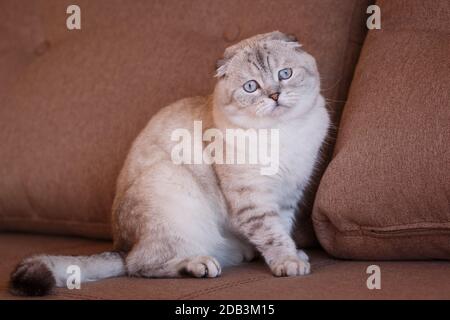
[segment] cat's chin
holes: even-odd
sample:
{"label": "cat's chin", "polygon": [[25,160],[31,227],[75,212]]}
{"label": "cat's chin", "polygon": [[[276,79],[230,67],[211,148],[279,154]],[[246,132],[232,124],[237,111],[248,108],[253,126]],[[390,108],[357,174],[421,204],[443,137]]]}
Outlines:
{"label": "cat's chin", "polygon": [[280,105],[275,106],[272,110],[267,116],[272,117],[277,117],[285,114],[290,111],[291,107],[289,107],[284,105],[278,104]]}
{"label": "cat's chin", "polygon": [[278,117],[268,115],[264,116],[248,115],[232,115],[227,117],[227,121],[233,125],[231,126],[236,126],[245,129],[253,129],[268,128],[272,127],[278,123]]}
{"label": "cat's chin", "polygon": [[272,110],[268,112],[263,115],[250,115],[243,116],[231,117],[231,122],[240,127],[245,128],[251,128],[255,129],[276,127],[279,123],[290,119],[289,113],[291,108],[283,106],[277,106]]}
{"label": "cat's chin", "polygon": [[255,115],[256,118],[263,119],[271,119],[272,121],[276,121],[280,118],[285,116],[287,114],[292,111],[292,108],[285,105],[279,105],[273,106],[271,109],[262,114]]}
{"label": "cat's chin", "polygon": [[290,114],[295,117],[294,107],[291,107],[284,104],[280,104],[276,105],[267,106],[265,112],[256,113],[252,111],[248,110],[247,112],[237,112],[230,108],[216,108],[221,111],[216,113],[216,120],[222,117],[232,126],[237,126],[243,128],[252,128],[256,129],[261,128],[266,128],[270,127],[277,126],[280,121],[285,121],[291,118]]}

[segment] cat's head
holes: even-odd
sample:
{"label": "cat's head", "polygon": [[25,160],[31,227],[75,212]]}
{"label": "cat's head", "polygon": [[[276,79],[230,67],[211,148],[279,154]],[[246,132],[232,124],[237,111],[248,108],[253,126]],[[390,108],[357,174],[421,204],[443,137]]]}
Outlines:
{"label": "cat's head", "polygon": [[301,46],[294,37],[276,31],[267,34],[259,35],[240,42],[226,49],[223,59],[218,62],[217,74],[218,80],[214,94],[214,99],[216,107],[233,122],[242,127],[262,126],[279,121],[302,116],[310,111],[317,97],[320,93],[320,79],[314,58],[300,48]]}

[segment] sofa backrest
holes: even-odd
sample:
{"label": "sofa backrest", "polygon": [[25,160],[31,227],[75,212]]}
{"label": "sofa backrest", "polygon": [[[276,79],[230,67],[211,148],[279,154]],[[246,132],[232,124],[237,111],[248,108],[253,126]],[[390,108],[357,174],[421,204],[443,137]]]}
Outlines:
{"label": "sofa backrest", "polygon": [[[31,1],[27,0],[3,0],[0,7],[0,230],[31,231],[110,238],[110,210],[114,194],[116,179],[132,141],[152,116],[162,107],[182,97],[209,94],[213,88],[215,63],[227,46],[244,38],[276,29],[296,35],[306,50],[316,56],[323,81],[323,93],[329,100],[330,111],[337,112],[343,105],[353,71],[365,33],[365,12],[369,1],[341,0],[337,6],[336,0],[281,0],[227,1],[170,0],[158,1],[76,0],[76,4],[81,8],[81,30],[67,30],[66,25],[66,9],[74,1],[62,0]],[[301,226],[309,227],[308,218],[300,218]],[[312,235],[311,228],[298,234]],[[300,241],[307,242],[311,239],[299,237]]]}

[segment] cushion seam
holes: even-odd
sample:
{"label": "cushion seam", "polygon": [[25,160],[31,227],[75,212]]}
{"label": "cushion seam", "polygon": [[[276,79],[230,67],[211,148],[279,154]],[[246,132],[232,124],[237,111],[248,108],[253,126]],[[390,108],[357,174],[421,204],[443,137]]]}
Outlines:
{"label": "cushion seam", "polygon": [[[381,227],[369,226],[358,226],[354,229],[338,229],[335,225],[331,223],[329,219],[319,219],[316,217],[312,217],[312,220],[317,223],[325,223],[333,225],[337,229],[341,232],[355,232],[375,230],[376,231],[401,231],[399,230],[385,230],[391,228],[396,228],[403,227],[402,231],[406,231],[420,228],[427,229],[437,229],[447,231],[445,230],[450,230],[450,221],[446,221],[434,222],[424,221],[412,223],[389,225]],[[431,227],[427,226],[421,227],[416,226],[423,223],[434,224],[438,227]],[[449,226],[442,227],[442,224],[449,224]]]}

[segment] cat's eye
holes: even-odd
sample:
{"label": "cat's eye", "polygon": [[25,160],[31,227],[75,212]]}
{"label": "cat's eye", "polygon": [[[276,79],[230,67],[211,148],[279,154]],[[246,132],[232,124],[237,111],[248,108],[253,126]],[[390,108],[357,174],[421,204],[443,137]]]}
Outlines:
{"label": "cat's eye", "polygon": [[244,82],[243,88],[246,92],[250,93],[254,92],[259,88],[259,84],[254,80],[250,80],[245,83]]}
{"label": "cat's eye", "polygon": [[278,76],[279,80],[285,80],[289,79],[292,75],[292,69],[290,68],[287,68],[283,69],[278,72]]}

